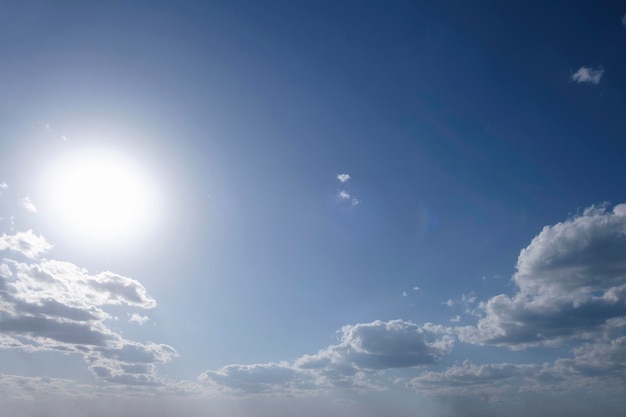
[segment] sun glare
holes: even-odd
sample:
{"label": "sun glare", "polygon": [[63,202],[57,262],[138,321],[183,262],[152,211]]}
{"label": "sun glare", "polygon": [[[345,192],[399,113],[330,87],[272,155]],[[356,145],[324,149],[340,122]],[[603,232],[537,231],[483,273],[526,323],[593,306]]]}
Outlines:
{"label": "sun glare", "polygon": [[158,211],[158,201],[155,182],[139,163],[123,153],[108,150],[94,149],[69,153],[54,161],[46,171],[43,180],[45,193],[46,207],[57,226],[61,227],[65,237],[78,240],[82,243],[102,245],[123,245],[137,239],[154,227]]}

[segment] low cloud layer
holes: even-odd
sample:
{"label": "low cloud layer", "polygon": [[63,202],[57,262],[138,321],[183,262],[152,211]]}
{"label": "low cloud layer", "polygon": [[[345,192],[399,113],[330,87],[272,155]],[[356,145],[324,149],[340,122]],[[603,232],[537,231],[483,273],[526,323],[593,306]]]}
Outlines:
{"label": "low cloud layer", "polygon": [[453,345],[453,340],[450,336],[439,334],[436,327],[428,326],[420,326],[400,319],[387,322],[378,321],[345,326],[340,331],[341,336],[340,343],[328,347],[313,355],[305,355],[292,362],[245,365],[230,365],[216,371],[207,371],[200,375],[200,380],[216,388],[238,393],[283,392],[290,393],[312,389],[319,390],[337,388],[362,389],[366,388],[377,389],[372,382],[376,374],[391,369],[414,368],[434,364],[438,358],[449,353]]}

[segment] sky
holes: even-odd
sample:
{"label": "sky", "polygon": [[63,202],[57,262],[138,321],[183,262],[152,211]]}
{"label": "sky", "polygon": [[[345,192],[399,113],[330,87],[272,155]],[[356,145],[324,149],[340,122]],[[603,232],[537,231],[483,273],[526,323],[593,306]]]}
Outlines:
{"label": "sky", "polygon": [[0,406],[15,416],[227,416],[388,416],[392,417],[539,416],[623,416],[626,409],[626,163],[626,4],[607,1],[500,2],[496,1],[163,1],[57,2],[0,1]]}

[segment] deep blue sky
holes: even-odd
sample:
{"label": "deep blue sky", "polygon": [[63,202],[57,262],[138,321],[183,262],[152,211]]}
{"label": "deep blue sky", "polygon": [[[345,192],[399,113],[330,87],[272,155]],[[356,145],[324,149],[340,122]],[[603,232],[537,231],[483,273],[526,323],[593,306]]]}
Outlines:
{"label": "deep blue sky", "polygon": [[[162,395],[164,410],[183,399],[232,415],[262,415],[282,409],[341,415],[415,414],[417,409],[429,415],[552,415],[599,410],[608,416],[624,410],[626,294],[624,193],[626,109],[626,6],[617,2],[501,2],[491,1],[351,2],[245,2],[24,2],[0,4],[0,252],[0,382],[6,403],[29,395],[21,387],[28,383],[40,398],[60,396],[77,409],[110,414],[108,407],[81,398],[88,391],[118,398],[121,409],[154,413],[154,408],[119,392]],[[137,171],[144,174],[140,189],[130,189]],[[126,223],[111,213],[128,212],[139,206]],[[157,188],[158,204],[143,194]],[[44,403],[30,399],[32,414]],[[540,392],[561,392],[555,399]]]}

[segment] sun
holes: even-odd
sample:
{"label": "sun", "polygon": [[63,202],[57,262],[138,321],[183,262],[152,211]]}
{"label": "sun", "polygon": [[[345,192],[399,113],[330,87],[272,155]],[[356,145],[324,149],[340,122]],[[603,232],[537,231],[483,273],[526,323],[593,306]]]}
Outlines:
{"label": "sun", "polygon": [[43,182],[45,207],[56,227],[61,230],[64,236],[84,244],[103,246],[124,245],[137,240],[155,226],[159,210],[159,198],[154,178],[138,161],[127,154],[116,150],[99,148],[97,149],[85,149],[69,152],[52,161],[44,173]]}

